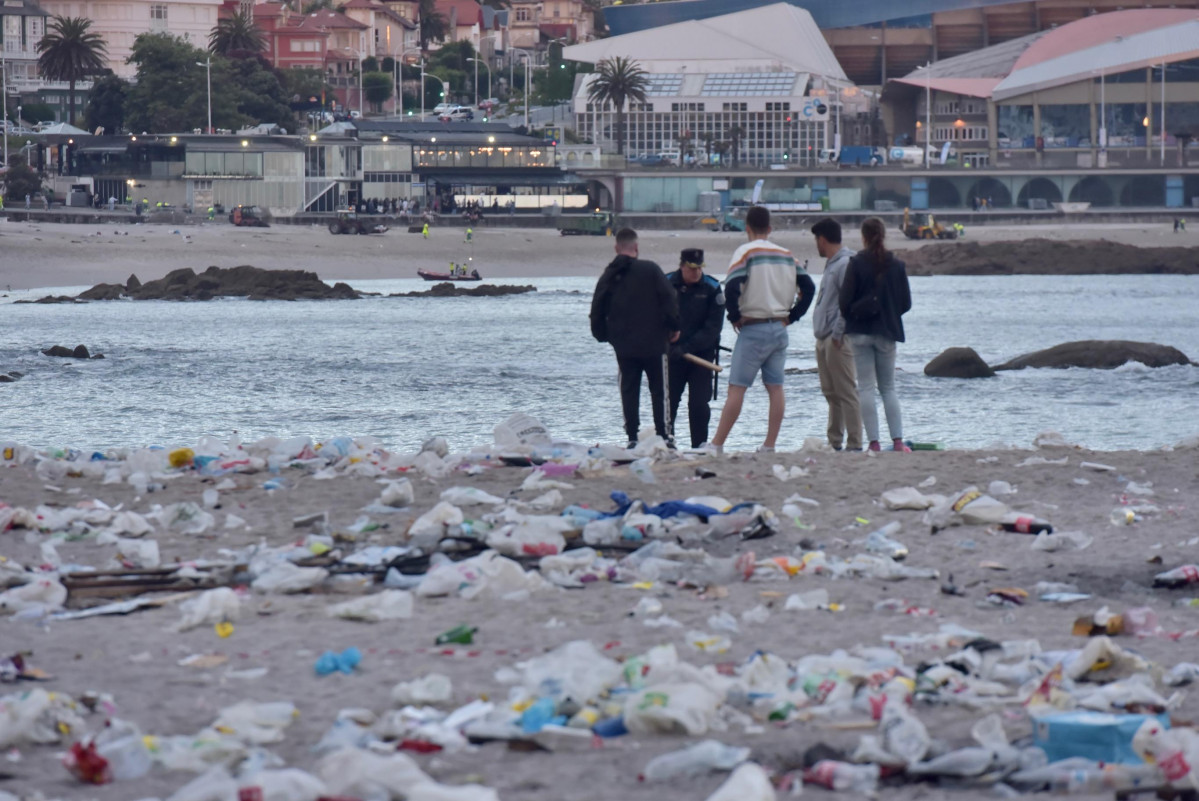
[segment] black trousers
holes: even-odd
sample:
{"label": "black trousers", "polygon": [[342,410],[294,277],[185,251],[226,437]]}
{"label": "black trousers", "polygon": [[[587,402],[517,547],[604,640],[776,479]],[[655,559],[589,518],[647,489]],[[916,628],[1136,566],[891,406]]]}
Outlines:
{"label": "black trousers", "polygon": [[678,411],[684,390],[688,392],[688,414],[692,449],[696,448],[708,441],[708,432],[711,414],[709,405],[712,398],[713,388],[713,373],[708,369],[685,360],[670,360],[669,367],[669,386],[671,402],[672,435],[673,423],[678,420]]}
{"label": "black trousers", "polygon": [[649,357],[617,357],[619,372],[619,381],[626,434],[630,441],[637,441],[640,428],[640,390],[642,376],[644,372],[649,387],[655,431],[660,437],[667,438],[671,427],[667,415],[665,386],[667,379],[667,359],[664,355]]}

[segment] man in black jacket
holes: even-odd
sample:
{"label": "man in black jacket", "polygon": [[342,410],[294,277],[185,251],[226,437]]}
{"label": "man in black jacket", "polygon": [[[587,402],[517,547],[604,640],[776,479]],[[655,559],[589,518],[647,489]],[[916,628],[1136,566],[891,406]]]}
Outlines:
{"label": "man in black jacket", "polygon": [[657,263],[640,259],[636,231],[626,228],[619,231],[615,238],[616,257],[607,267],[597,283],[590,314],[591,329],[596,340],[611,343],[617,358],[624,420],[630,448],[636,446],[640,425],[639,411],[641,374],[645,373],[649,385],[655,430],[658,435],[669,441],[671,427],[665,401],[668,344],[678,340],[680,327],[678,305],[674,290]]}
{"label": "man in black jacket", "polygon": [[677,293],[682,331],[679,340],[670,347],[669,380],[672,424],[676,420],[684,389],[688,390],[688,413],[692,448],[699,448],[707,442],[710,417],[709,405],[714,390],[713,374],[709,369],[686,360],[685,355],[690,354],[711,362],[716,360],[725,309],[724,295],[718,281],[704,274],[704,252],[696,247],[682,250],[679,269],[666,277]]}

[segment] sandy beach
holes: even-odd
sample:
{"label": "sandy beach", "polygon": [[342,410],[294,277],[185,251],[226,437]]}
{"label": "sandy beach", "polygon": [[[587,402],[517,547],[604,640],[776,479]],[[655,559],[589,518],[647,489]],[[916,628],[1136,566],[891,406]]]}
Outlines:
{"label": "sandy beach", "polygon": [[[604,237],[562,237],[554,230],[479,227],[468,245],[461,225],[434,226],[429,239],[395,229],[382,235],[332,236],[324,228],[277,225],[268,229],[238,228],[223,222],[180,227],[155,224],[78,225],[10,221],[0,225],[0,291],[124,282],[133,273],[142,281],[158,279],[172,270],[187,266],[199,272],[211,265],[230,267],[246,264],[266,269],[305,269],[316,273],[327,282],[416,277],[416,269],[446,270],[450,261],[462,262],[470,258],[485,278],[525,278],[598,275],[612,256],[612,240]],[[1068,225],[970,226],[966,234],[970,241],[999,241],[1037,237],[1056,239],[1103,239],[1141,246],[1185,245],[1166,223],[1139,225]],[[735,248],[742,242],[744,234],[700,231],[646,231],[641,234],[641,254],[668,268],[676,265],[680,249],[701,246],[711,272],[722,274]],[[773,238],[809,263],[810,272],[819,273],[823,265],[807,228],[780,228]],[[888,245],[901,251],[922,245],[890,230]],[[846,243],[856,242],[847,231]]]}
{"label": "sandy beach", "polygon": [[[893,520],[902,526],[894,536],[911,551],[903,565],[936,570],[939,578],[890,581],[759,570],[751,582],[729,572],[705,592],[661,580],[621,584],[602,581],[571,590],[549,587],[515,599],[417,598],[411,619],[370,624],[329,618],[325,607],[374,588],[360,580],[331,581],[299,596],[245,592],[232,637],[220,640],[210,624],[178,633],[179,604],[117,616],[48,623],[0,616],[3,654],[29,650],[31,663],[55,676],[44,684],[3,685],[0,694],[39,687],[80,697],[89,690],[113,695],[114,714],[153,736],[192,735],[237,701],[292,701],[300,714],[271,750],[290,766],[313,769],[312,748],[346,707],[386,714],[392,685],[438,671],[454,682],[449,709],[484,697],[503,705],[509,691],[495,672],[581,638],[619,661],[671,643],[685,662],[733,670],[760,650],[793,660],[838,649],[881,648],[887,635],[931,634],[944,624],[959,624],[997,642],[1035,639],[1045,651],[1081,648],[1088,641],[1070,634],[1073,620],[1107,606],[1114,612],[1146,606],[1156,612],[1160,634],[1112,639],[1153,663],[1152,676],[1194,656],[1197,610],[1173,605],[1194,592],[1150,589],[1154,573],[1199,560],[1196,450],[1094,453],[1069,447],[1020,451],[841,454],[828,451],[661,459],[653,467],[658,484],[643,484],[626,465],[566,477],[561,502],[610,509],[613,489],[653,503],[699,495],[761,503],[779,516],[779,533],[766,539],[705,541],[699,547],[720,558],[752,553],[758,562],[820,550],[837,559],[862,553],[865,534]],[[23,467],[0,468],[0,500],[14,507],[63,509],[91,499],[144,515],[155,505],[193,501],[225,479],[212,531],[199,536],[153,530],[164,563],[221,558],[259,542],[277,546],[300,541],[311,531],[292,522],[306,515],[325,512],[342,554],[370,545],[403,545],[408,527],[450,487],[474,487],[512,501],[533,499],[540,491],[520,490],[528,468],[495,467],[431,478],[410,470],[416,503],[390,516],[363,510],[381,494],[376,478],[344,475],[323,481],[299,465],[281,470],[284,489],[266,491],[267,473],[234,473],[221,479],[167,470],[163,490],[140,496],[133,486]],[[656,785],[636,781],[649,758],[703,739],[699,736],[629,735],[569,753],[516,753],[501,743],[414,757],[421,768],[441,783],[477,782],[496,789],[503,800],[703,799],[726,777],[716,774]],[[925,493],[955,494],[971,483],[986,489],[992,481],[1009,481],[1014,491],[1004,502],[1094,540],[1085,550],[1036,551],[1033,537],[979,525],[960,525],[932,534],[918,511],[888,511],[879,500],[885,490],[920,485]],[[805,750],[818,743],[850,750],[876,726],[860,714],[786,723],[757,722],[729,714],[707,736],[752,749],[752,757],[777,776],[800,767]],[[96,787],[82,786],[57,763],[65,745],[19,745],[0,769],[0,792],[68,799],[166,798],[194,774],[156,770],[144,778]],[[938,704],[916,703],[915,709],[942,751],[971,745],[969,731],[985,712],[943,700]],[[741,624],[724,653],[700,652],[687,643],[690,630],[712,633],[709,617],[726,612],[737,618],[759,604],[770,610],[766,622]],[[54,537],[61,561],[104,568],[113,564],[115,549],[75,535]],[[9,560],[34,567],[44,560],[45,534],[16,529],[0,533],[0,551]],[[312,666],[322,651],[361,648],[362,662],[352,675],[316,676]],[[1011,685],[995,704],[1010,739],[1027,739],[1031,727]],[[898,782],[884,796],[899,799],[973,797],[976,791]],[[1037,600],[1037,582],[1066,582],[1092,597],[1067,605]],[[839,611],[786,611],[787,596],[824,588]],[[630,613],[643,598],[656,598],[680,627],[652,628]],[[434,648],[435,635],[463,622],[479,629],[473,647]],[[1109,513],[1130,503],[1156,507],[1131,526],[1113,526]],[[995,605],[987,595],[1003,587],[1031,594],[1021,605]],[[908,669],[946,653],[917,646],[903,655]],[[1193,693],[1172,711],[1177,720],[1195,719],[1199,709]],[[385,526],[369,534],[346,534],[363,513]],[[808,498],[797,521],[782,510],[793,493]],[[928,617],[875,608],[890,598],[897,607],[933,610]],[[181,666],[180,659],[213,654],[210,667]],[[102,725],[102,712],[84,716],[88,729]],[[223,528],[230,513],[245,520],[245,527]],[[774,475],[775,465],[798,475],[784,482]],[[490,508],[467,507],[466,516],[476,519]],[[697,479],[696,467],[709,468],[716,477]],[[942,593],[950,581],[962,594]],[[1177,642],[1168,633],[1192,632]]]}

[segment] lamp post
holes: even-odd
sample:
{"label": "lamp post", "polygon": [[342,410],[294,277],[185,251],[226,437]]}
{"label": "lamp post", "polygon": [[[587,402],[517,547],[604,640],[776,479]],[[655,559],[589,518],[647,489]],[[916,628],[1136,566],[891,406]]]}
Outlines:
{"label": "lamp post", "polygon": [[2,93],[2,106],[0,106],[0,119],[3,123],[3,135],[4,143],[3,148],[5,169],[9,168],[8,135],[9,131],[7,113],[7,75],[6,60],[1,42],[0,44],[0,93]]}
{"label": "lamp post", "polygon": [[[510,47],[509,50],[523,55],[525,62],[524,72],[525,76],[524,104],[525,108],[524,113],[524,126],[527,132],[529,125],[529,75],[532,64],[532,57],[530,52],[521,48]],[[512,81],[511,70],[512,63],[510,59],[510,79],[509,88],[510,90]]]}
{"label": "lamp post", "polygon": [[932,64],[931,61],[926,65],[926,109],[925,132],[925,168],[931,167],[931,160],[930,151],[932,130],[931,125],[931,80]]}
{"label": "lamp post", "polygon": [[471,57],[469,61],[475,62],[475,78],[476,82],[475,101],[476,108],[478,108],[477,75],[478,65],[482,63],[487,70],[488,76],[488,89],[487,96],[489,99],[492,95],[492,86],[491,67],[484,61],[480,59]]}
{"label": "lamp post", "polygon": [[195,66],[202,67],[209,75],[209,130],[206,131],[212,136],[212,56],[210,55],[206,60],[195,62]]}
{"label": "lamp post", "polygon": [[355,50],[346,45],[343,49],[348,53],[353,53],[357,55],[358,63],[359,89],[359,114],[360,118],[364,117],[363,94],[363,65],[364,55],[362,50]]}
{"label": "lamp post", "polygon": [[[401,61],[409,53],[415,52],[422,54],[420,65],[421,73],[421,85],[420,89],[421,101],[421,116],[422,122],[424,115],[424,64],[423,51],[418,47],[414,48],[408,48],[403,50],[400,55]],[[402,85],[398,85],[396,89],[398,95],[402,97]]]}
{"label": "lamp post", "polygon": [[1163,61],[1162,66],[1161,97],[1160,132],[1160,162],[1163,167],[1165,163],[1166,128],[1165,126],[1166,110],[1166,62]]}

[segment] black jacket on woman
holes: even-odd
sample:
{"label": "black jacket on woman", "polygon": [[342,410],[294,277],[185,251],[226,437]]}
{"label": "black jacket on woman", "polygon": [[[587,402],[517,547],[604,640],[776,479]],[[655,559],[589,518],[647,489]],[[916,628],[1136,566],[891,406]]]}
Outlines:
{"label": "black jacket on woman", "polygon": [[[902,315],[911,309],[911,296],[905,264],[888,251],[880,265],[873,253],[865,250],[852,257],[847,267],[839,298],[840,310],[846,321],[846,333],[883,336],[896,342],[905,342]],[[869,319],[855,319],[851,311],[856,301],[877,292],[881,312]]]}

